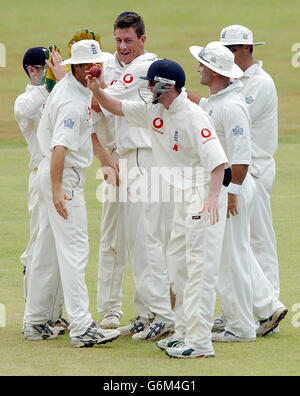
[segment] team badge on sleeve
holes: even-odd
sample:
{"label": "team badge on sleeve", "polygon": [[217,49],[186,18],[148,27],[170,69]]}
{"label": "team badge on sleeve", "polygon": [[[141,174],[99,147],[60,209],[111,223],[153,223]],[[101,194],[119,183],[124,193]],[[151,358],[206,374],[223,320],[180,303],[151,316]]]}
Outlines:
{"label": "team badge on sleeve", "polygon": [[71,121],[73,120],[69,118],[69,119],[64,120],[64,127],[68,128],[73,129],[73,128],[75,124],[75,122]]}
{"label": "team badge on sleeve", "polygon": [[245,100],[246,104],[250,104],[249,105],[253,103],[254,101],[253,97],[251,96],[247,97],[245,97]]}
{"label": "team badge on sleeve", "polygon": [[234,135],[236,136],[243,135],[243,128],[242,128],[237,125],[233,130],[232,129]]}

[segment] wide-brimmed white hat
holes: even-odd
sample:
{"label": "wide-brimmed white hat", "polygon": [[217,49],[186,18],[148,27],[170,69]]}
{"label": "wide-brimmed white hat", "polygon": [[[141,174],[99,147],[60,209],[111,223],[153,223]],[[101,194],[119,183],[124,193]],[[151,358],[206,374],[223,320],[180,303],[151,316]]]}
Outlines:
{"label": "wide-brimmed white hat", "polygon": [[219,43],[215,41],[210,43],[205,47],[197,46],[192,46],[189,48],[192,55],[202,64],[221,75],[231,78],[239,78],[243,75],[243,71],[234,63],[234,56],[232,52],[227,48]]}
{"label": "wide-brimmed white hat", "polygon": [[101,52],[100,46],[98,42],[94,40],[80,40],[72,45],[71,50],[71,58],[61,62],[61,65],[76,64],[102,63],[111,59],[115,56],[107,52]]}
{"label": "wide-brimmed white hat", "polygon": [[251,46],[262,45],[266,43],[264,42],[253,43],[253,35],[252,31],[245,27],[241,25],[232,25],[222,29],[220,36],[220,42],[224,45],[253,45]]}

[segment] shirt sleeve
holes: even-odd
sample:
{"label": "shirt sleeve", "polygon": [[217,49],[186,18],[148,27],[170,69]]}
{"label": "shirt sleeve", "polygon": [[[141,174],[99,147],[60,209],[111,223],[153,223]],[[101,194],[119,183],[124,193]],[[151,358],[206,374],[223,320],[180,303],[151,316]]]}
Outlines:
{"label": "shirt sleeve", "polygon": [[225,108],[224,121],[224,127],[226,139],[226,146],[233,148],[231,161],[232,165],[243,164],[250,165],[252,161],[251,148],[250,121],[249,115],[246,113],[246,109],[243,108],[237,104],[234,104],[229,107]]}
{"label": "shirt sleeve", "polygon": [[80,130],[81,120],[80,110],[75,108],[74,109],[74,104],[70,102],[63,105],[59,106],[56,115],[55,119],[53,123],[53,131],[52,140],[50,146],[51,151],[55,146],[60,145],[74,151],[78,151]]}
{"label": "shirt sleeve", "polygon": [[143,128],[147,128],[148,127],[147,106],[147,105],[141,102],[135,101],[122,100],[122,111],[125,117],[127,122],[131,125]]}
{"label": "shirt sleeve", "polygon": [[33,118],[40,109],[42,105],[46,102],[49,94],[44,86],[38,86],[28,92],[26,92],[18,97],[15,102],[14,109],[14,114],[17,122],[21,122],[27,118]]}
{"label": "shirt sleeve", "polygon": [[196,148],[201,159],[202,164],[208,173],[210,173],[218,166],[225,163],[225,168],[228,164],[228,160],[226,155],[219,140],[215,131],[215,128],[211,120],[207,114],[202,114],[204,115],[199,115],[198,120],[194,120],[193,127],[193,132],[194,144]]}

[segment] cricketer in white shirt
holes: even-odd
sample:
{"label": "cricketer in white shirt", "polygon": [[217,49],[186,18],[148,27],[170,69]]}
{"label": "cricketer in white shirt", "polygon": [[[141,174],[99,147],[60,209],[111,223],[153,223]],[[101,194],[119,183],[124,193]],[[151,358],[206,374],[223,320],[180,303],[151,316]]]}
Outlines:
{"label": "cricketer in white shirt", "polygon": [[[281,305],[276,298],[272,288],[252,253],[250,245],[250,221],[256,198],[256,191],[255,184],[251,175],[247,173],[238,195],[238,215],[229,217],[226,222],[225,233],[221,258],[220,278],[218,287],[223,313],[227,320],[226,329],[239,337],[255,339],[256,335],[255,323],[253,315],[253,310],[259,319],[268,318]],[[202,98],[199,104],[210,116],[214,123],[218,137],[227,156],[230,165],[252,165],[250,117],[242,95],[242,89],[243,85],[239,80],[206,99]]]}
{"label": "cricketer in white shirt", "polygon": [[[30,155],[30,159],[28,167],[30,170],[28,185],[28,211],[30,215],[30,237],[26,249],[19,259],[24,268],[24,294],[25,300],[27,299],[29,276],[33,250],[39,227],[39,193],[37,173],[39,165],[43,157],[38,144],[37,137],[37,129],[49,94],[45,86],[40,86],[28,84],[24,93],[18,96],[14,105],[14,115],[20,129],[27,143]],[[50,309],[48,315],[48,319],[55,322],[61,314],[63,302],[63,296],[60,282],[53,292],[53,305]]]}
{"label": "cricketer in white shirt", "polygon": [[270,75],[264,71],[262,67],[263,63],[260,61],[247,68],[241,79],[243,85],[242,92],[251,118],[252,158],[253,162],[250,171],[254,178],[257,192],[257,197],[251,221],[251,247],[256,258],[276,292],[278,298],[280,293],[279,276],[279,268],[277,252],[277,245],[275,232],[273,226],[270,198],[273,184],[275,180],[276,170],[275,161],[273,157],[278,147],[278,99],[275,85]]}
{"label": "cricketer in white shirt", "polygon": [[[169,294],[169,282],[166,261],[166,247],[170,236],[173,211],[172,203],[152,202],[132,202],[130,192],[133,183],[141,184],[143,179],[150,175],[153,159],[151,137],[147,128],[129,124],[125,118],[113,115],[101,106],[102,113],[93,114],[97,120],[93,132],[96,132],[99,142],[108,149],[119,163],[121,182],[120,189],[103,183],[103,197],[116,197],[115,203],[105,199],[102,205],[101,236],[99,255],[98,296],[98,312],[102,315],[112,311],[121,317],[123,313],[121,309],[123,295],[122,286],[126,265],[127,253],[132,268],[135,283],[134,304],[138,316],[147,322],[154,314],[157,321],[173,325],[174,321],[174,315],[171,309]],[[149,67],[157,58],[156,54],[146,52],[133,59],[129,64],[119,63],[116,53],[114,58],[104,64],[102,75],[106,87],[105,91],[117,98],[143,102],[139,95],[139,88],[147,88],[147,83],[139,77],[146,75]],[[138,170],[135,177],[129,178],[134,168]]]}
{"label": "cricketer in white shirt", "polygon": [[[89,248],[87,229],[87,220],[84,196],[84,169],[90,165],[93,157],[91,138],[91,93],[69,72],[65,78],[58,83],[50,94],[38,128],[37,136],[41,151],[44,157],[38,169],[40,201],[40,227],[33,255],[29,284],[29,291],[25,309],[25,316],[26,324],[31,325],[45,323],[48,319],[45,315],[45,309],[51,301],[52,291],[57,283],[60,275],[63,287],[66,309],[70,323],[70,337],[82,335],[92,323],[92,317],[88,310],[89,302],[88,293],[85,282],[85,268],[88,260]],[[51,149],[56,146],[63,146],[67,148],[64,165],[62,184],[63,190],[72,200],[65,200],[69,218],[65,219],[59,215],[53,203],[52,197],[50,173]]]}
{"label": "cricketer in white shirt", "polygon": [[[224,166],[228,160],[214,130],[214,127],[208,115],[198,106],[188,100],[184,89],[172,102],[168,108],[160,104],[147,104],[136,101],[119,101],[99,90],[98,85],[89,84],[99,102],[104,106],[113,105],[109,108],[117,114],[123,115],[130,124],[149,129],[151,136],[155,165],[180,168],[182,172],[186,168],[203,168],[204,177],[197,179],[197,185],[187,185],[187,199],[175,204],[175,210],[173,228],[168,249],[168,266],[171,270],[176,297],[175,312],[175,331],[193,350],[197,350],[197,356],[204,356],[214,355],[211,339],[211,334],[222,243],[223,239],[226,218],[227,204],[227,196],[225,187],[221,187],[218,199],[219,205],[219,221],[213,224],[201,212],[204,208],[210,186],[210,173]],[[185,239],[186,261],[176,259],[176,249],[178,237],[182,246],[181,240]]]}

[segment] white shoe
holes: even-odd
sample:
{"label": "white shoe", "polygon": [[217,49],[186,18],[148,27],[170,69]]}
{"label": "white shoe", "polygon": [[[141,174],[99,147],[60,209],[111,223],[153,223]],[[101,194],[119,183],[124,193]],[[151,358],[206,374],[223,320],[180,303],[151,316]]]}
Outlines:
{"label": "white shoe", "polygon": [[222,313],[220,316],[214,319],[214,321],[212,331],[214,332],[218,332],[224,329],[226,325],[227,321],[225,318],[225,317]]}
{"label": "white shoe", "polygon": [[161,349],[162,350],[166,350],[167,348],[175,346],[177,343],[182,342],[185,340],[181,338],[180,338],[175,334],[173,335],[168,337],[160,340],[156,343],[157,347]]}
{"label": "white shoe", "polygon": [[33,325],[26,325],[24,331],[24,338],[32,341],[36,341],[50,339],[56,338],[58,337],[58,333],[56,329],[52,327],[47,323],[43,324]]}
{"label": "white shoe", "polygon": [[148,320],[140,317],[137,317],[134,321],[129,324],[125,326],[120,327],[117,329],[120,333],[122,335],[133,335],[144,330],[146,322],[147,324],[148,322]]}
{"label": "white shoe", "polygon": [[53,322],[49,320],[47,323],[49,326],[54,328],[58,333],[58,335],[63,335],[67,331],[69,326],[69,322],[65,319],[61,317],[59,317],[56,322]]}
{"label": "white shoe", "polygon": [[71,337],[71,345],[76,348],[92,347],[96,344],[106,344],[107,342],[111,342],[118,338],[120,334],[118,330],[107,330],[101,329],[94,321],[85,333],[79,336]]}
{"label": "white shoe", "polygon": [[159,322],[155,319],[152,320],[145,325],[144,330],[137,333],[132,336],[133,341],[134,340],[142,340],[153,341],[162,337],[172,332],[174,332],[174,326],[172,325],[167,325],[167,324],[163,322]]}
{"label": "white shoe", "polygon": [[214,342],[224,342],[222,343],[229,342],[247,342],[256,341],[256,338],[246,338],[237,336],[231,332],[224,329],[222,331],[213,334],[211,340]]}
{"label": "white shoe", "polygon": [[283,320],[288,312],[288,309],[283,306],[279,308],[267,319],[259,321],[259,326],[256,331],[256,335],[259,336],[265,336],[271,333],[278,325],[281,320]]}
{"label": "white shoe", "polygon": [[100,327],[106,329],[116,329],[120,327],[120,323],[121,315],[120,313],[113,311],[108,311],[104,316],[104,317],[100,324]]}
{"label": "white shoe", "polygon": [[213,357],[216,355],[213,353],[209,354],[205,353],[193,348],[194,347],[188,345],[184,342],[178,342],[177,344],[172,347],[167,348],[165,351],[166,355],[176,358],[204,358]]}

